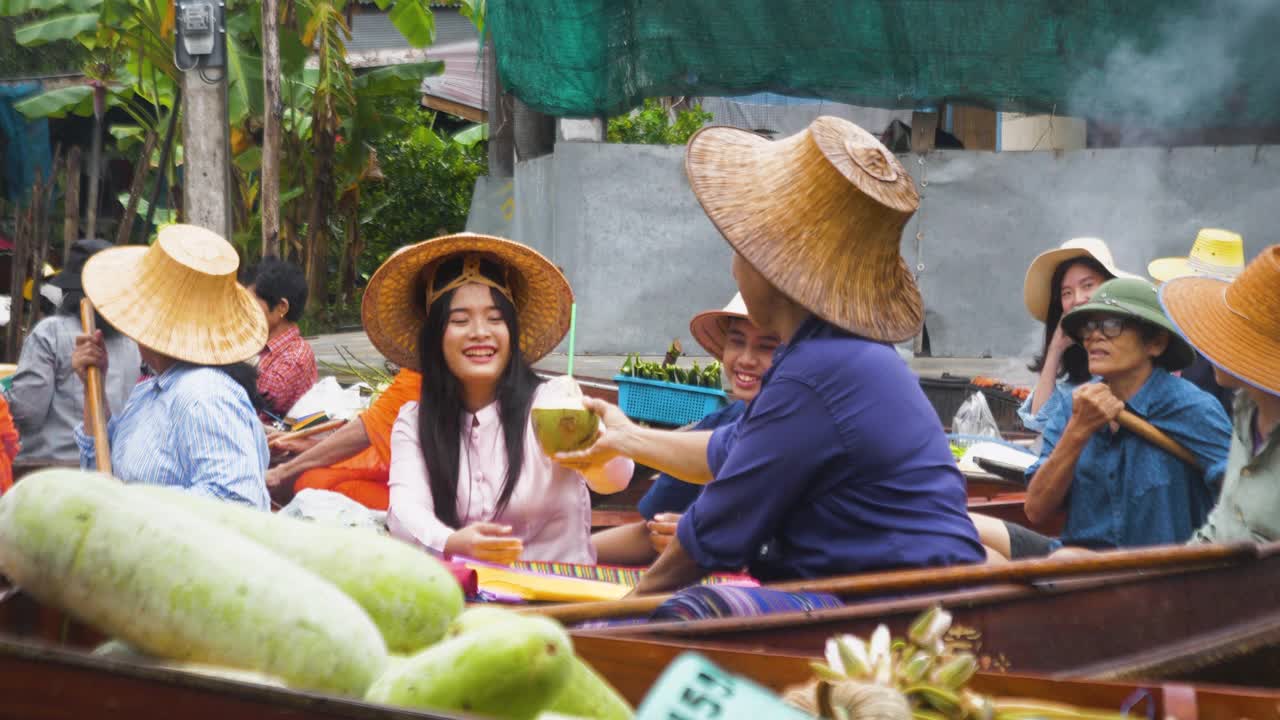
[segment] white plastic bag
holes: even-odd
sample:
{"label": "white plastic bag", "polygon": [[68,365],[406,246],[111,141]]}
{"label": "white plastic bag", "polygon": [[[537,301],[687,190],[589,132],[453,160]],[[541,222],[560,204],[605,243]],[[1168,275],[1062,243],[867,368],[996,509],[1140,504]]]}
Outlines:
{"label": "white plastic bag", "polygon": [[363,384],[357,384],[343,389],[334,376],[326,376],[303,395],[288,412],[287,416],[293,418],[305,417],[323,411],[329,418],[350,420],[367,408],[367,399],[362,396],[360,390]]}
{"label": "white plastic bag", "polygon": [[289,504],[280,510],[281,515],[315,522],[321,525],[367,529],[384,534],[388,533],[386,525],[386,512],[373,510],[343,495],[334,492],[308,488],[298,493]]}
{"label": "white plastic bag", "polygon": [[964,436],[1002,438],[1001,433],[987,402],[985,395],[980,391],[974,393],[961,405],[954,418],[952,429],[953,434]]}

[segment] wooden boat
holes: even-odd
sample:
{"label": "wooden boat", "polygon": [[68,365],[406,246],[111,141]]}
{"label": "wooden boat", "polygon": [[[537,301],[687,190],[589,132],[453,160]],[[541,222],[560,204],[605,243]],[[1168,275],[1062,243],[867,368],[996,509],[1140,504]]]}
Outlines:
{"label": "wooden boat", "polygon": [[[243,720],[274,720],[293,718],[368,720],[462,720],[452,715],[387,707],[336,697],[258,685],[92,656],[80,648],[35,643],[12,635],[13,628],[0,621],[0,696],[5,697],[0,716],[74,720],[104,717],[127,717],[144,720],[178,717],[199,720],[233,717]],[[986,694],[1022,697],[1116,711],[1129,704],[1134,712],[1174,720],[1280,720],[1280,692],[1237,688],[1175,684],[1051,680],[1043,677],[979,672],[969,687]],[[631,702],[638,705],[672,659],[687,651],[696,651],[722,668],[776,691],[808,680],[812,676],[805,654],[761,653],[718,647],[714,644],[582,636],[574,639],[577,653],[611,682]]]}
{"label": "wooden boat", "polygon": [[[787,590],[835,592],[855,601],[844,607],[752,617],[637,624],[576,630],[574,635],[696,642],[756,651],[814,654],[827,637],[840,633],[868,634],[882,621],[896,633],[904,633],[911,620],[933,604],[941,604],[955,615],[953,638],[971,644],[986,667],[1072,677],[1179,678],[1257,686],[1275,685],[1280,677],[1280,610],[1274,603],[1280,595],[1280,545],[1270,544],[1237,555],[1220,545],[1221,555],[1213,560],[1209,546],[1108,553],[1083,558],[1036,560],[999,565],[883,573],[774,586]],[[604,617],[599,603],[531,608],[570,623]],[[969,576],[964,584],[934,582],[952,577]],[[1143,567],[1145,558],[1163,557],[1168,561]],[[614,603],[640,605],[644,597]]]}

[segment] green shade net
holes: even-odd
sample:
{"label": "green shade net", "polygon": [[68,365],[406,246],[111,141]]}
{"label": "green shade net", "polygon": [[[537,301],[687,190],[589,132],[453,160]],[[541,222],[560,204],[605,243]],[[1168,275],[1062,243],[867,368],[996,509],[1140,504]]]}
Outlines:
{"label": "green shade net", "polygon": [[533,109],[558,116],[594,116],[624,112],[648,97],[670,95],[731,96],[766,91],[886,108],[926,108],[949,102],[979,105],[1002,111],[1041,112],[1132,120],[1148,127],[1255,126],[1280,123],[1280,74],[1272,47],[1280,32],[1280,3],[1275,0],[759,0],[504,0],[489,4],[489,16],[503,85]]}

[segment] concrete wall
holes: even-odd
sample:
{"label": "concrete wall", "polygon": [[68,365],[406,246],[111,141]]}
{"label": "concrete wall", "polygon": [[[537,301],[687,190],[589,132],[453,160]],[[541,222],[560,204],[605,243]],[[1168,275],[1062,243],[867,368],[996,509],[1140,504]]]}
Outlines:
{"label": "concrete wall", "polygon": [[[1034,255],[1077,235],[1097,235],[1109,240],[1120,267],[1145,274],[1146,263],[1154,257],[1187,253],[1199,227],[1222,226],[1244,234],[1249,257],[1280,238],[1275,229],[1280,188],[1280,146],[1089,150],[1061,153],[996,153],[945,151],[903,158],[923,194],[921,209],[904,232],[903,255],[916,268],[926,303],[926,322],[933,356],[1022,358],[1031,352],[1042,329],[1027,315],[1022,302],[1023,275]],[[468,229],[499,234],[531,244],[564,268],[579,299],[579,350],[589,353],[661,352],[675,336],[690,350],[697,348],[686,328],[694,312],[722,305],[733,292],[728,250],[693,198],[682,170],[683,148],[561,142],[553,155],[517,165],[515,180],[479,179]]]}

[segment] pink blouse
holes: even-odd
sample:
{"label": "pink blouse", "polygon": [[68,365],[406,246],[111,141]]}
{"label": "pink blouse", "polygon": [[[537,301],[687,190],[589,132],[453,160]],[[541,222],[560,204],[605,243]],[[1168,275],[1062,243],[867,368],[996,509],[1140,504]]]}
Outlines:
{"label": "pink blouse", "polygon": [[[505,441],[496,401],[473,414],[464,413],[457,493],[457,514],[463,526],[475,522],[495,522],[511,526],[513,536],[523,540],[522,560],[593,564],[597,557],[591,541],[591,505],[584,475],[554,463],[540,450],[531,421],[526,424],[523,467],[504,513],[495,518],[495,510],[507,468]],[[405,403],[393,427],[391,437],[389,528],[392,534],[442,553],[448,536],[458,529],[447,526],[435,516],[427,469],[419,443],[418,402]],[[611,486],[625,488],[635,467],[632,460],[617,457],[605,465],[604,472]]]}

